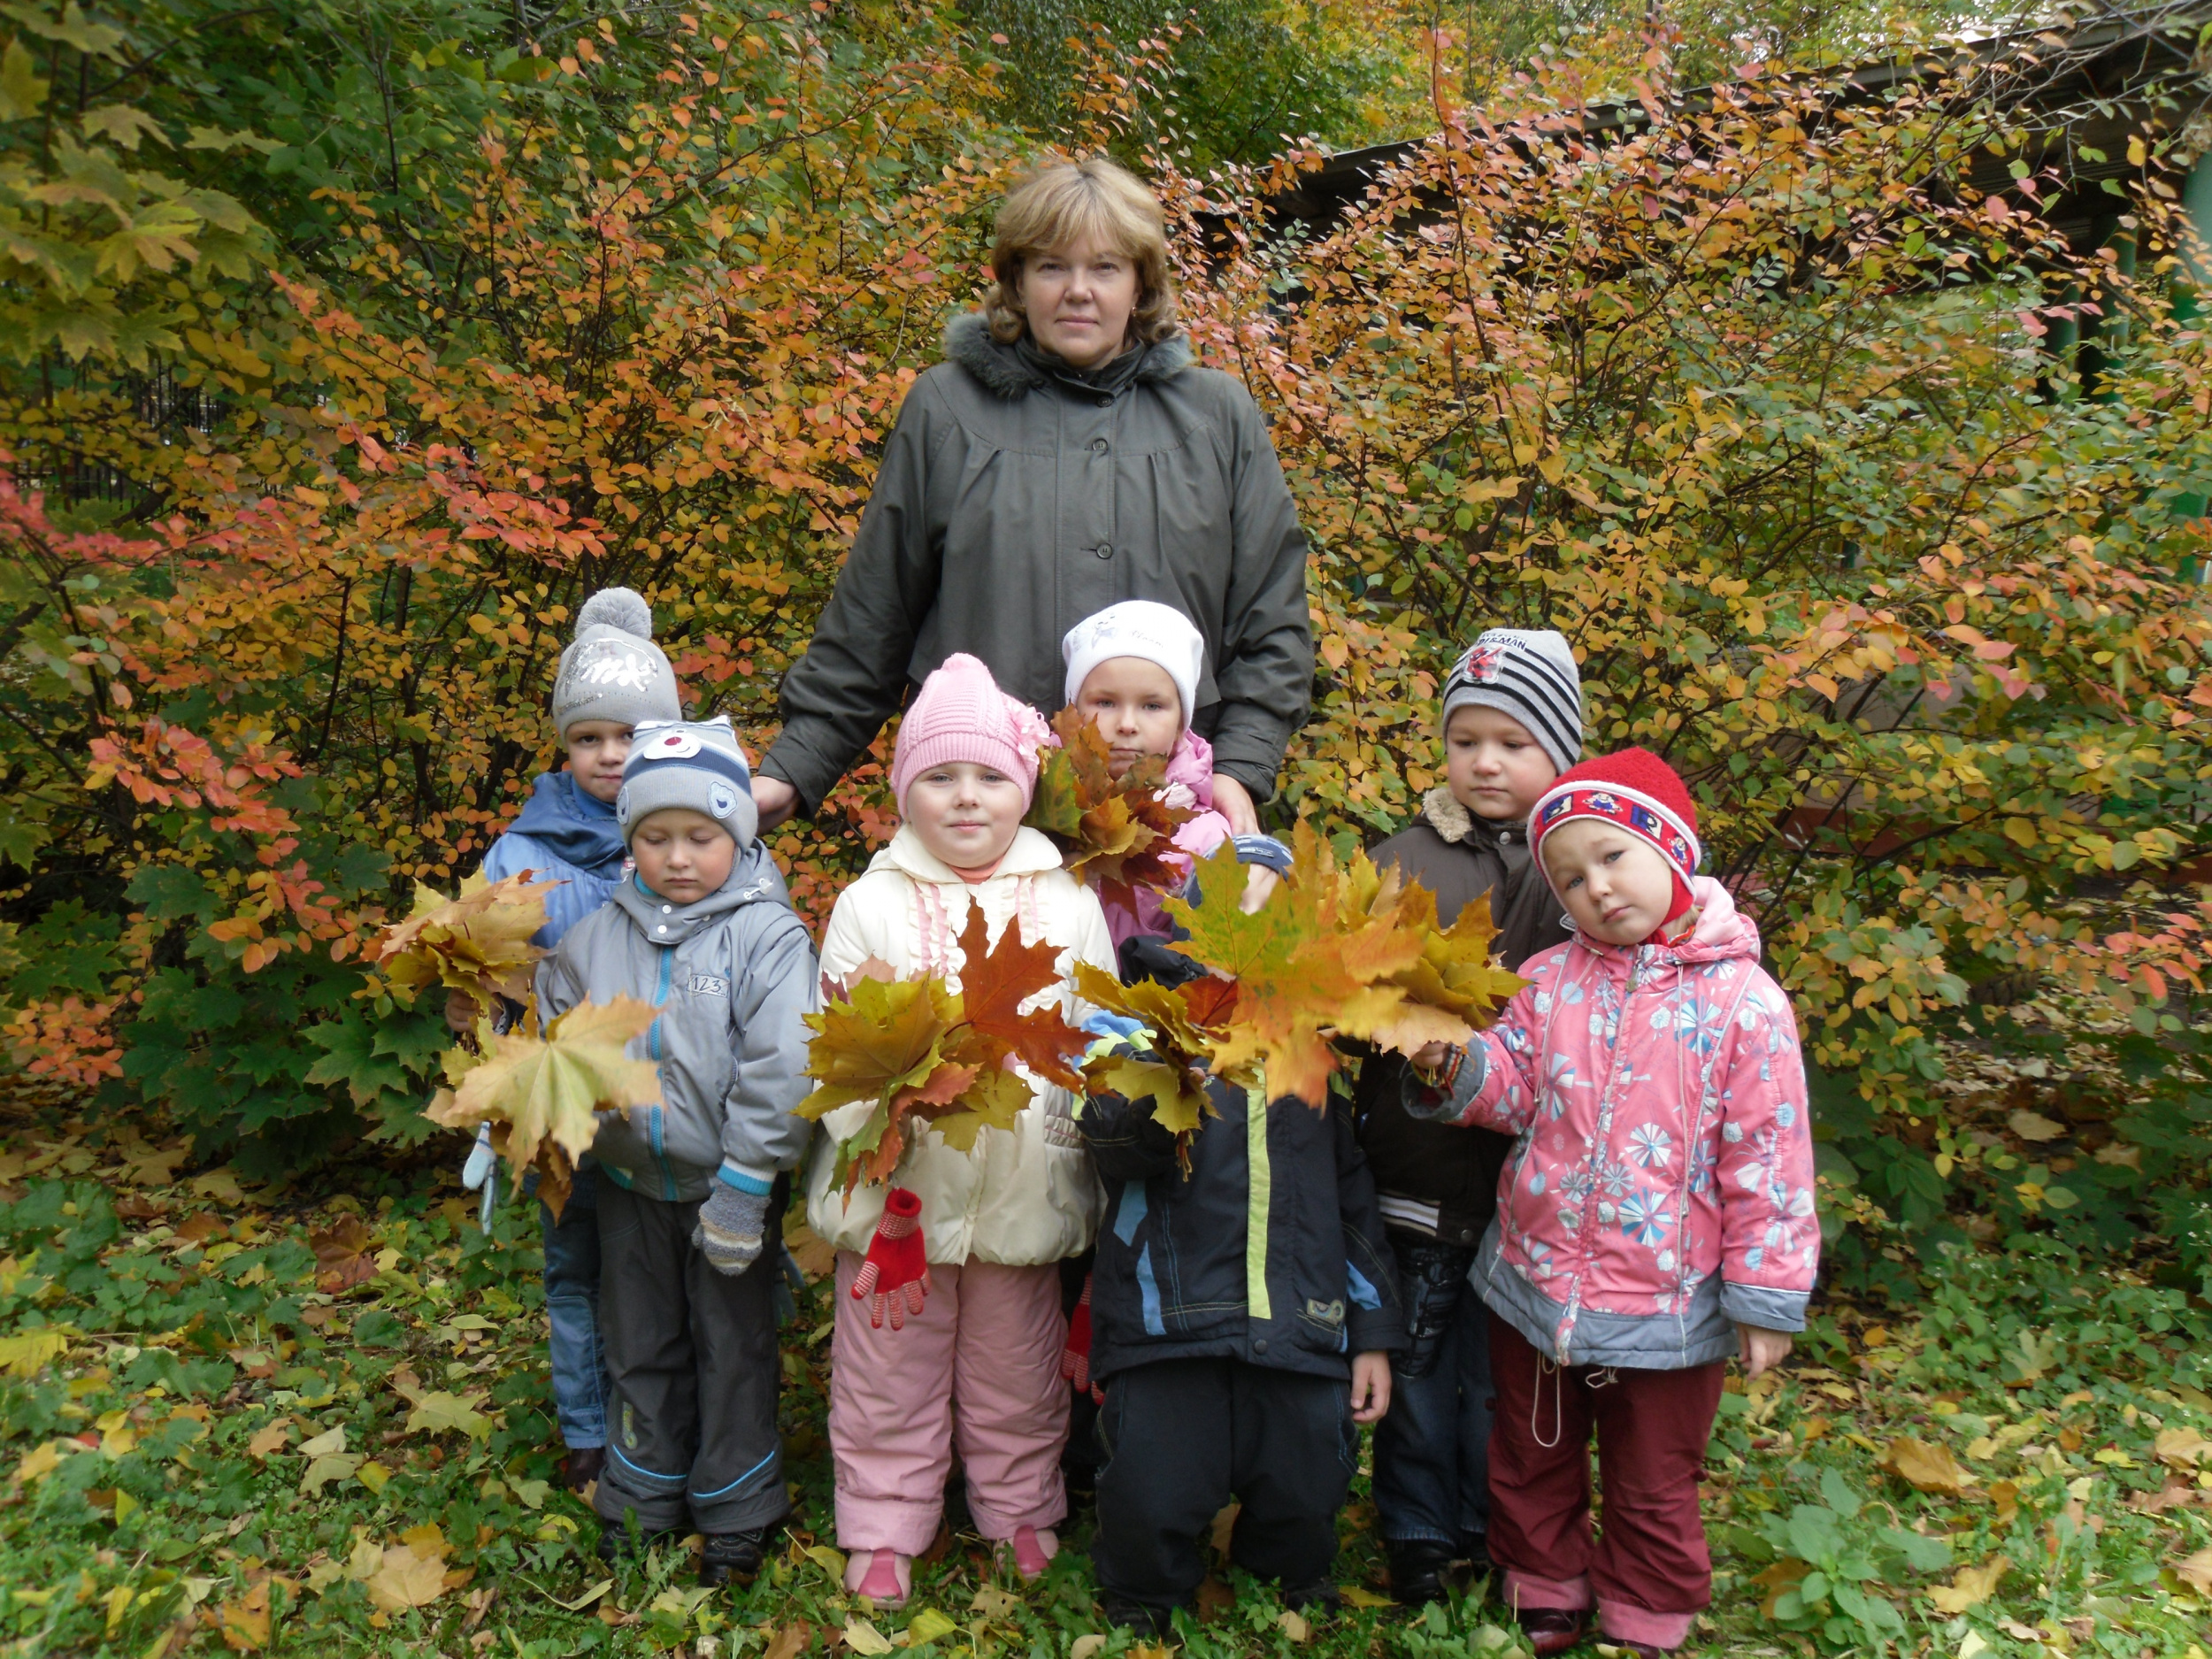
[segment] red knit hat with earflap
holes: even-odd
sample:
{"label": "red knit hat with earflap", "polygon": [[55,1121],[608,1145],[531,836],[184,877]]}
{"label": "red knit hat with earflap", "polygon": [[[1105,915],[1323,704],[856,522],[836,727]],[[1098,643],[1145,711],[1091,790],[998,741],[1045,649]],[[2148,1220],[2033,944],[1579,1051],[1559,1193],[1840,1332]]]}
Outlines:
{"label": "red knit hat with earflap", "polygon": [[1593,818],[1615,825],[1649,843],[1665,858],[1675,879],[1676,898],[1670,922],[1688,910],[1691,901],[1689,883],[1701,858],[1694,806],[1681,778],[1658,756],[1638,747],[1584,762],[1562,774],[1537,802],[1530,816],[1530,854],[1550,883],[1540,852],[1544,836],[1561,825],[1577,818]]}

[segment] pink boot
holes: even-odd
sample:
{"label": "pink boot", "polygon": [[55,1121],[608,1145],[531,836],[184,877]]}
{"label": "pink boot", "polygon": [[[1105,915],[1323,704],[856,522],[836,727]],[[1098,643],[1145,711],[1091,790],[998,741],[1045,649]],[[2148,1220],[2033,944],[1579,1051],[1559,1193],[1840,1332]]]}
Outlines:
{"label": "pink boot", "polygon": [[849,1558],[843,1581],[848,1592],[871,1600],[879,1608],[902,1607],[911,1594],[911,1558],[889,1550],[854,1551]]}
{"label": "pink boot", "polygon": [[1040,1529],[1023,1525],[1011,1539],[1000,1546],[1002,1555],[1010,1554],[1016,1571],[1024,1582],[1033,1582],[1041,1577],[1058,1549],[1057,1535],[1051,1528]]}

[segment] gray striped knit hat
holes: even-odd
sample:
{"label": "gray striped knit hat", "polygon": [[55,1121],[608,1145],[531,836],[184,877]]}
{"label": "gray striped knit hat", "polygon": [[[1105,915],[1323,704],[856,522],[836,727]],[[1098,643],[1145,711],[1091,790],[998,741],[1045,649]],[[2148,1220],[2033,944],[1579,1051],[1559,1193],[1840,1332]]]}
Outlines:
{"label": "gray striped knit hat", "polygon": [[1553,630],[1493,628],[1483,632],[1456,663],[1444,685],[1440,720],[1447,726],[1455,710],[1468,706],[1491,707],[1522,723],[1537,740],[1561,773],[1578,762],[1582,748],[1582,709],[1578,664],[1565,635]]}
{"label": "gray striped knit hat", "polygon": [[749,768],[728,717],[718,715],[706,721],[641,723],[634,733],[615,805],[617,823],[628,847],[641,824],[657,811],[675,807],[703,813],[725,829],[741,849],[750,845],[757,833],[758,814],[752,795]]}

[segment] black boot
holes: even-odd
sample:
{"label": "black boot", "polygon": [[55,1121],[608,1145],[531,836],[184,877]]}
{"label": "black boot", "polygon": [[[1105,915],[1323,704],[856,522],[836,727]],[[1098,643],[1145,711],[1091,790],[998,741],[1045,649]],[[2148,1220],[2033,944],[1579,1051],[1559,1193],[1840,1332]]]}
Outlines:
{"label": "black boot", "polygon": [[1391,1583],[1394,1599],[1402,1605],[1417,1608],[1427,1602],[1445,1601],[1444,1579],[1456,1555],[1452,1546],[1432,1540],[1419,1539],[1391,1542],[1388,1548]]}
{"label": "black boot", "polygon": [[716,1587],[734,1580],[748,1585],[757,1577],[764,1563],[763,1542],[765,1528],[725,1534],[709,1534],[704,1537],[698,1582],[705,1587]]}
{"label": "black boot", "polygon": [[599,1479],[603,1470],[605,1455],[603,1448],[581,1448],[570,1449],[565,1456],[560,1471],[561,1484],[569,1490],[580,1494],[588,1486]]}
{"label": "black boot", "polygon": [[1100,1611],[1110,1625],[1126,1627],[1141,1632],[1164,1638],[1172,1633],[1172,1609],[1157,1608],[1109,1591],[1101,1594]]}

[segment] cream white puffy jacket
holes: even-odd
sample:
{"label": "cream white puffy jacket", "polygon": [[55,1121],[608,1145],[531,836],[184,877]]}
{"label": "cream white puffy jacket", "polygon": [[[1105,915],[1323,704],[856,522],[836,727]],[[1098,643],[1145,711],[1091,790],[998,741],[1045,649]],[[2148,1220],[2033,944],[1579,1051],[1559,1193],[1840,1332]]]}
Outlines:
{"label": "cream white puffy jacket", "polygon": [[[1096,895],[1062,869],[1058,851],[1043,833],[1023,827],[992,878],[972,886],[928,852],[910,827],[902,827],[865,872],[840,895],[824,936],[819,962],[825,982],[842,979],[872,956],[902,976],[938,972],[956,987],[963,958],[957,941],[972,902],[981,902],[989,939],[995,943],[1011,922],[1025,943],[1047,941],[1060,949],[1062,1012],[1072,1025],[1092,1010],[1074,995],[1071,975],[1079,960],[1114,972],[1116,956]],[[983,1128],[972,1153],[956,1150],[931,1130],[910,1150],[893,1180],[920,1196],[927,1258],[931,1263],[1041,1265],[1077,1255],[1090,1245],[1103,1200],[1087,1152],[1074,1125],[1074,1095],[1056,1085],[1033,1079],[1033,1102],[1012,1131]],[[865,1253],[881,1214],[885,1187],[860,1186],[846,1199],[835,1180],[837,1143],[858,1130],[874,1106],[858,1101],[827,1115],[810,1156],[806,1180],[809,1226],[837,1248]]]}

